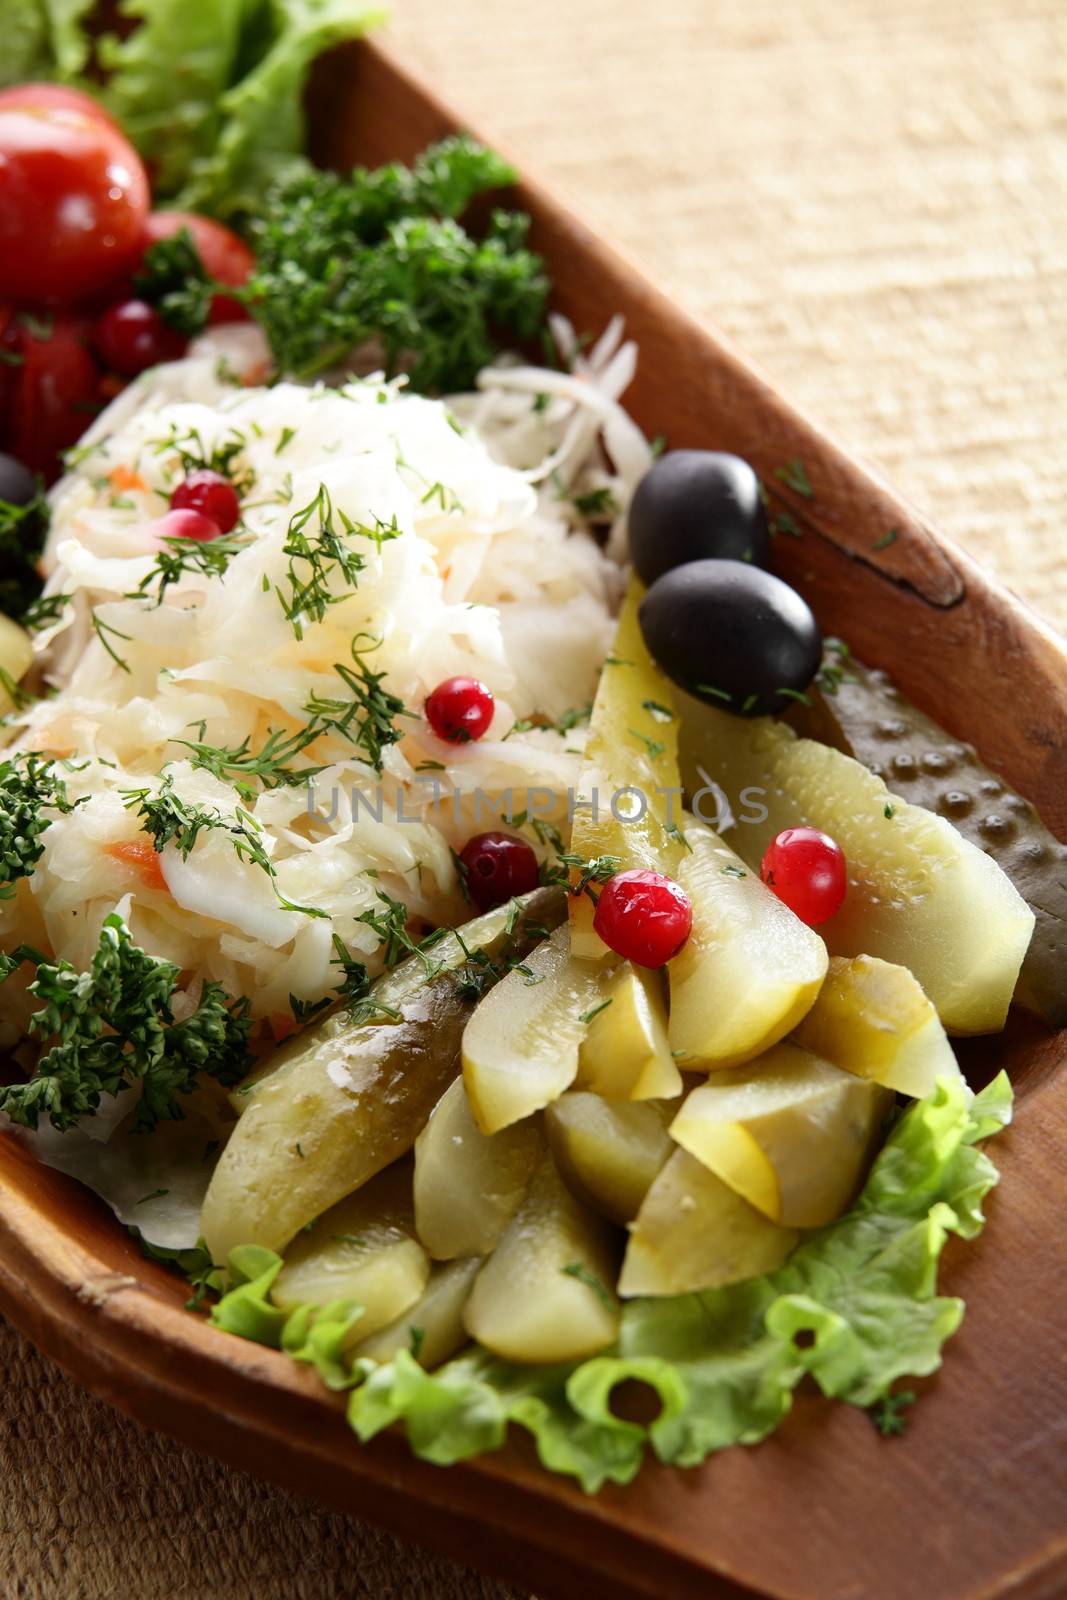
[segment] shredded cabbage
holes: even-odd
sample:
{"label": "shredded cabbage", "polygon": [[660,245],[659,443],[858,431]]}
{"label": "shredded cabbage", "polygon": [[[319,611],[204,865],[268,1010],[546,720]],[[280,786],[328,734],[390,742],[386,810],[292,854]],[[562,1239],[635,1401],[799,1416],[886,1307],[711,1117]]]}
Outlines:
{"label": "shredded cabbage", "polygon": [[[45,565],[56,617],[36,638],[39,683],[53,692],[14,717],[16,746],[59,757],[73,810],[54,819],[33,875],[0,910],[4,939],[49,949],[84,970],[105,916],[128,894],[131,936],[147,952],[174,962],[191,982],[215,980],[273,1022],[329,993],[339,981],[335,935],[374,973],[380,937],[364,917],[386,893],[425,925],[461,922],[465,914],[452,853],[500,818],[551,805],[559,821],[578,776],[588,707],[610,638],[620,570],[602,547],[651,456],[617,402],[634,366],[618,322],[569,375],[503,363],[481,376],[478,392],[442,403],[373,377],[336,387],[260,386],[267,355],[256,329],[213,330],[183,361],[145,373],[94,423],[55,491]],[[242,494],[242,523],[222,541],[162,550],[157,525],[186,470],[220,461]],[[473,674],[493,689],[497,712],[485,739],[463,747],[439,742],[421,715],[426,693],[452,674]],[[11,986],[0,992],[0,1022],[16,1023],[23,997]],[[294,753],[272,765],[261,758],[278,747]],[[299,748],[309,723],[319,736]]]}

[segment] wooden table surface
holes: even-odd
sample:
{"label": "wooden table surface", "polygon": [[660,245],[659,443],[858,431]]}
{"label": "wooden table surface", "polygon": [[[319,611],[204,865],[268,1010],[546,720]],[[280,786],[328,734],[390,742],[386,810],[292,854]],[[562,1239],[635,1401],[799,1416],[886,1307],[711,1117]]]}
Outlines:
{"label": "wooden table surface", "polygon": [[[489,127],[658,275],[683,303],[730,334],[806,409],[867,455],[937,522],[1061,628],[1067,626],[1067,564],[1061,556],[1067,471],[1067,9],[1060,0],[585,0],[450,0],[395,0],[394,34],[479,124]],[[0,1325],[0,1529],[5,1559],[1,1600],[342,1600],[505,1600],[512,1591],[152,1437],[70,1384],[10,1329]]]}

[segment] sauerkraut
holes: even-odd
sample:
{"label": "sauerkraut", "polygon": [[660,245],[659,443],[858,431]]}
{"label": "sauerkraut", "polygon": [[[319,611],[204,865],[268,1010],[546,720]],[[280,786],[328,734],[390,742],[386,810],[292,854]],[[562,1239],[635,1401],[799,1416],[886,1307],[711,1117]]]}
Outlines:
{"label": "sauerkraut", "polygon": [[[56,618],[37,635],[36,700],[9,720],[13,744],[62,759],[68,798],[84,802],[51,822],[36,870],[0,908],[6,947],[25,941],[86,967],[105,917],[121,903],[136,943],[178,965],[190,990],[212,978],[276,1024],[338,984],[337,939],[373,972],[381,965],[381,932],[363,918],[387,896],[407,906],[414,929],[461,921],[465,913],[453,855],[471,834],[527,811],[561,815],[577,780],[588,707],[608,644],[620,580],[613,550],[630,491],[651,460],[649,446],[617,402],[633,371],[634,352],[613,323],[598,346],[564,373],[504,363],[481,376],[477,393],[436,402],[375,378],[331,386],[261,385],[264,352],[254,329],[221,330],[194,346],[187,360],[146,373],[93,426],[54,493],[46,587]],[[222,541],[174,559],[157,532],[172,489],[190,467],[222,459],[241,494],[241,523]],[[427,692],[455,673],[487,682],[497,703],[489,734],[467,747],[440,742],[421,715]],[[142,824],[161,789],[201,826],[156,848]],[[22,1001],[11,984],[0,995],[10,1022]],[[295,750],[272,768],[263,751]],[[319,735],[299,749],[309,723]]]}

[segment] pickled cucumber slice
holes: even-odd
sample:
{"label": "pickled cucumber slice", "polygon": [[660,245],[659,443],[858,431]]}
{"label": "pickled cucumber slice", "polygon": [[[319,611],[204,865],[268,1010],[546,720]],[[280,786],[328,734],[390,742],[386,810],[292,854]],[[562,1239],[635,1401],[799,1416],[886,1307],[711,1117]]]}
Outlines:
{"label": "pickled cucumber slice", "polygon": [[889,793],[881,779],[841,752],[795,735],[781,721],[737,718],[687,698],[682,725],[683,777],[688,789],[706,788],[705,777],[721,786],[740,818],[730,840],[749,866],[757,869],[769,840],[786,827],[807,823],[828,832],[845,851],[850,886],[841,912],[819,928],[832,954],[851,956],[866,953],[910,969],[935,1005],[946,1029],[973,1035],[1002,1029],[1034,923],[1034,916],[998,866],[942,819]]}
{"label": "pickled cucumber slice", "polygon": [[830,655],[827,692],[812,695],[812,706],[795,708],[788,720],[800,733],[832,745],[859,760],[907,800],[945,817],[960,833],[997,862],[1035,913],[1036,924],[1015,991],[1015,1000],[1056,1028],[1067,1024],[1067,848],[1044,825],[1034,807],[981,762],[973,748],[952,738],[902,696],[885,673],[867,668],[850,657],[840,662]]}
{"label": "pickled cucumber slice", "polygon": [[415,1143],[414,1202],[417,1234],[430,1255],[438,1259],[489,1254],[520,1204],[534,1168],[543,1153],[543,1136],[534,1122],[522,1122],[489,1136],[480,1131],[471,1112],[462,1078],[457,1078],[444,1093]]}
{"label": "pickled cucumber slice", "polygon": [[669,965],[670,1002],[669,1043],[684,1068],[725,1068],[758,1056],[788,1034],[814,1002],[827,968],[828,958],[824,942],[786,907],[710,828],[691,824],[684,835],[691,851],[681,861],[678,876],[693,905],[693,928],[688,942]]}
{"label": "pickled cucumber slice", "polygon": [[411,1190],[412,1167],[409,1159],[388,1169],[354,1195],[333,1207],[292,1243],[272,1291],[273,1302],[286,1311],[303,1304],[325,1305],[336,1299],[351,1299],[364,1306],[363,1314],[350,1334],[350,1347],[388,1325],[422,1297],[430,1274],[430,1261],[415,1237]]}
{"label": "pickled cucumber slice", "polygon": [[467,1331],[485,1347],[508,1361],[539,1364],[580,1360],[613,1343],[618,1331],[620,1310],[613,1288],[616,1269],[615,1241],[608,1224],[580,1206],[560,1178],[551,1157],[546,1157],[533,1177],[524,1202],[476,1280],[464,1314]]}
{"label": "pickled cucumber slice", "polygon": [[905,969],[866,955],[853,958],[832,957],[829,972],[815,1003],[792,1035],[792,1041],[844,1070],[920,1099],[932,1092],[939,1077],[960,1078],[960,1070],[935,1008],[913,975]]}
{"label": "pickled cucumber slice", "polygon": [[578,1198],[614,1222],[626,1224],[635,1218],[646,1194],[675,1147],[666,1130],[677,1109],[678,1101],[647,1101],[632,1103],[605,1100],[595,1093],[569,1091],[545,1111],[545,1130],[561,1175]]}
{"label": "pickled cucumber slice", "polygon": [[610,1099],[625,1100],[667,1099],[681,1093],[683,1083],[668,1040],[665,996],[661,973],[624,963],[607,981],[602,1008],[592,1019],[579,1051],[578,1084]]}
{"label": "pickled cucumber slice", "polygon": [[466,1258],[434,1265],[422,1296],[392,1322],[354,1346],[351,1352],[354,1358],[366,1358],[382,1363],[391,1360],[400,1349],[408,1349],[425,1369],[430,1370],[451,1357],[469,1341],[463,1320],[463,1312],[482,1262],[480,1258]]}
{"label": "pickled cucumber slice", "polygon": [[622,1297],[675,1295],[719,1287],[776,1270],[785,1261],[797,1242],[798,1234],[769,1220],[685,1150],[676,1150],[651,1186],[632,1228],[617,1289]]}
{"label": "pickled cucumber slice", "polygon": [[856,1077],[792,1044],[781,1044],[750,1065],[715,1075],[686,1099],[669,1129],[674,1140],[766,1217],[788,1227],[818,1227],[843,1213],[860,1185],[891,1099],[889,1093],[870,1081]]}
{"label": "pickled cucumber slice", "polygon": [[[480,992],[507,960],[520,958],[548,927],[565,917],[564,891],[550,888],[526,897],[520,917],[504,906],[471,923],[432,949],[432,959],[445,965],[432,978],[414,956],[376,985],[372,995],[398,1018],[354,1025],[343,1009],[305,1030],[275,1053],[272,1070],[256,1079],[240,1120],[218,1162],[205,1198],[201,1226],[214,1260],[223,1261],[233,1247],[250,1242],[281,1250],[306,1223],[359,1187],[413,1146],[435,1103],[459,1071],[462,1031]],[[468,964],[464,951],[480,950],[498,965]]]}
{"label": "pickled cucumber slice", "polygon": [[[652,869],[675,877],[682,849],[678,828],[681,794],[677,757],[678,726],[673,687],[652,661],[637,620],[637,608],[645,589],[632,577],[620,616],[613,648],[605,664],[594,703],[578,789],[582,807],[575,812],[570,850],[584,861],[613,856],[619,863],[618,870]],[[574,954],[590,959],[605,955],[606,948],[592,928],[593,902],[585,894],[574,897],[569,911]]]}
{"label": "pickled cucumber slice", "polygon": [[467,1025],[462,1042],[463,1075],[470,1106],[480,1130],[493,1134],[545,1107],[572,1084],[578,1068],[579,1050],[592,1013],[601,1002],[606,975],[604,964],[581,960],[571,953],[567,926],[562,926],[483,999]]}

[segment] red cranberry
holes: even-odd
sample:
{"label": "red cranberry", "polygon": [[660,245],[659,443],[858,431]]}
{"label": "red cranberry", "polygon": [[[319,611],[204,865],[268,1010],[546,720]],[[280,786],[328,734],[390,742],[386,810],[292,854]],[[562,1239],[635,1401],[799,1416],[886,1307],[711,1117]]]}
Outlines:
{"label": "red cranberry", "polygon": [[664,875],[649,870],[629,870],[615,875],[605,883],[600,893],[594,918],[594,929],[604,943],[621,956],[642,967],[659,968],[675,956],[688,939],[692,924],[692,908],[688,896],[675,881]]}
{"label": "red cranberry", "polygon": [[154,531],[159,539],[182,539],[209,542],[221,536],[221,529],[212,519],[195,510],[180,509],[169,511],[155,522]]}
{"label": "red cranberry", "polygon": [[240,518],[239,498],[231,482],[222,474],[211,469],[200,469],[189,474],[173,491],[171,497],[171,508],[194,510],[211,519],[222,533],[230,533]]}
{"label": "red cranberry", "polygon": [[464,869],[467,891],[474,906],[481,911],[487,911],[536,888],[539,880],[538,861],[527,841],[501,831],[493,831],[474,836],[465,846],[459,858]]}
{"label": "red cranberry", "polygon": [[797,827],[783,830],[772,840],[763,857],[760,870],[761,879],[801,920],[811,927],[830,919],[840,908],[847,892],[847,868],[844,853],[833,838],[811,827]]}
{"label": "red cranberry", "polygon": [[444,681],[433,690],[425,702],[425,712],[433,732],[441,739],[458,744],[476,741],[484,735],[492,720],[495,707],[494,697],[485,684],[471,677],[457,676]]}
{"label": "red cranberry", "polygon": [[98,354],[109,369],[130,379],[158,363],[181,359],[188,343],[184,337],[165,323],[155,308],[143,301],[131,299],[112,306],[99,317],[93,330],[93,341]]}

